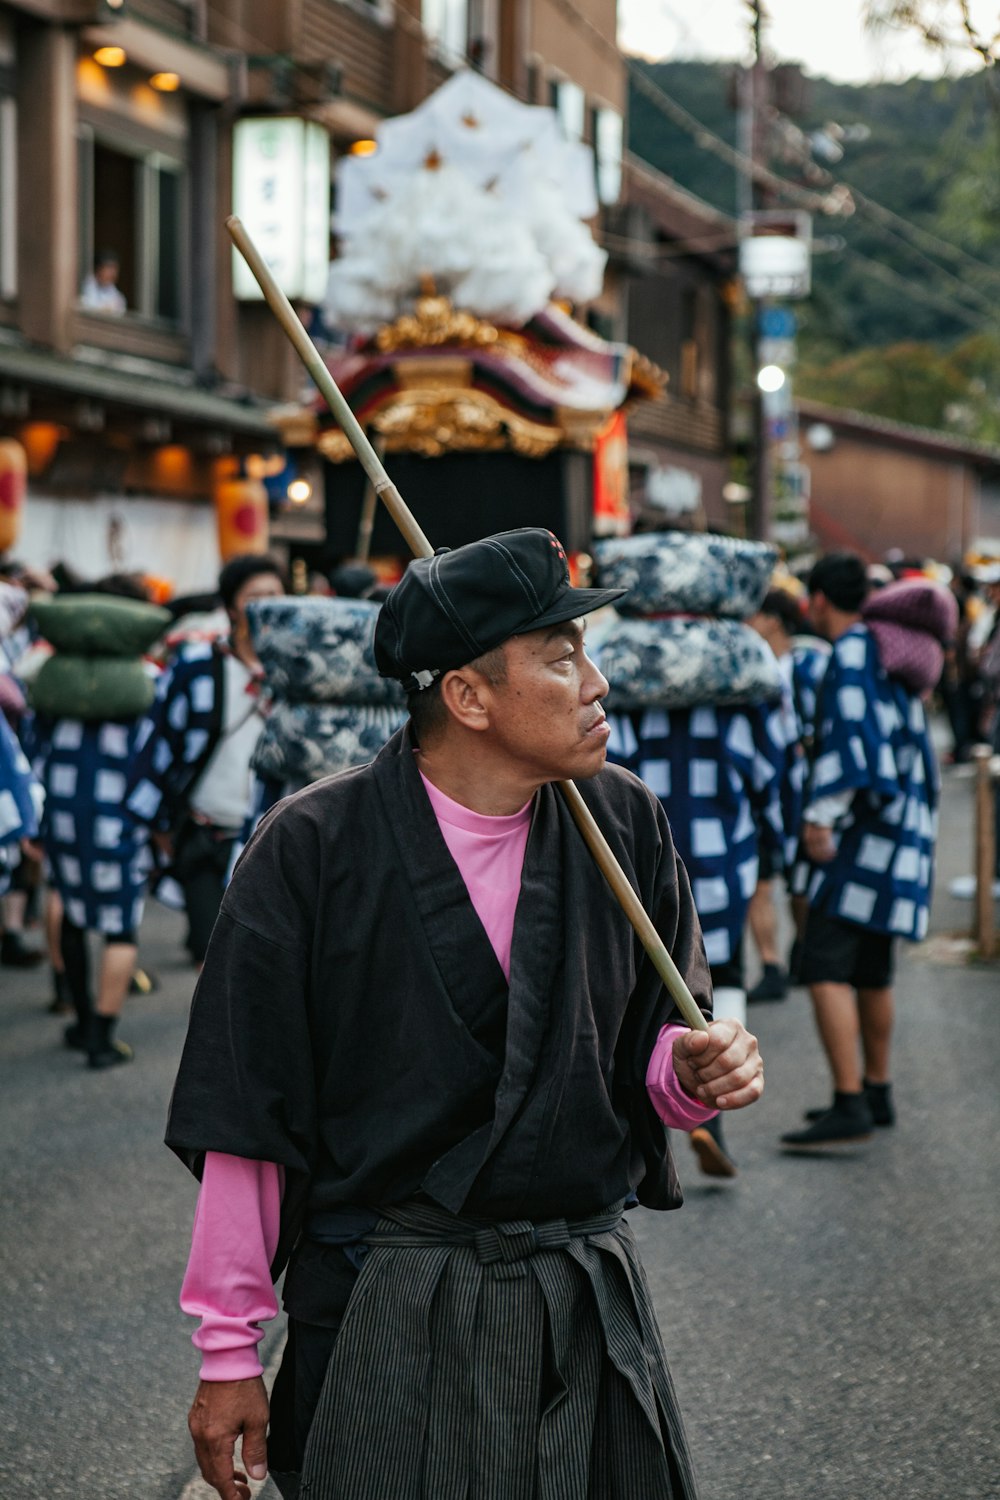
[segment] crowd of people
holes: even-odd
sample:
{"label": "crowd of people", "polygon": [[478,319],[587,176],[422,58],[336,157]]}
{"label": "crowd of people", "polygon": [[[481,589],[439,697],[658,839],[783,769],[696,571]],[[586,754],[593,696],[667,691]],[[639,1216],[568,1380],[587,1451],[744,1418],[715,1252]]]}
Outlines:
{"label": "crowd of people", "polygon": [[[231,1449],[240,1431],[248,1474],[261,1477],[268,1412],[256,1351],[261,1321],[276,1312],[270,1274],[285,1264],[290,1336],[270,1415],[271,1470],[289,1497],[309,1482],[376,1496],[432,1456],[446,1485],[464,1485],[469,1463],[448,1382],[482,1383],[510,1347],[509,1384],[482,1408],[481,1439],[516,1490],[556,1453],[561,1495],[593,1493],[594,1470],[632,1477],[634,1493],[694,1496],[690,1460],[623,1205],[673,1206],[679,1196],[667,1133],[686,1134],[704,1173],[732,1177],[738,1168],[720,1122],[758,1098],[763,1076],[746,1009],[808,986],[832,1092],[780,1138],[783,1149],[816,1151],[893,1126],[894,948],[927,933],[940,787],[927,706],[936,690],[954,725],[954,759],[997,726],[1000,566],[948,582],[938,568],[828,553],[796,580],[767,545],[684,533],[646,534],[597,546],[597,588],[572,587],[564,551],[551,534],[527,528],[413,564],[387,598],[368,569],[341,569],[334,591],[290,597],[279,564],[259,554],[228,561],[212,597],[154,605],[141,579],[0,574],[0,855],[5,965],[52,967],[51,1010],[73,1013],[63,1038],[98,1071],[132,1060],[116,1022],[140,974],[138,942],[148,892],[184,906],[189,958],[200,973],[167,1138],[203,1182],[182,1304],[201,1318],[202,1381],[190,1421],[203,1472],[222,1494],[242,1493]],[[653,919],[707,1025],[688,1031],[591,862],[552,783],[573,777]],[[512,1447],[545,1380],[557,1378],[575,1415],[564,1433],[555,1402],[532,1443]],[[365,1364],[392,1337],[401,1354],[384,1402],[372,1402]],[[494,1261],[511,1291],[468,1339],[467,1308],[494,1306]],[[359,1274],[371,1285],[379,1289],[338,1333]],[[434,1413],[431,1437],[393,1415],[409,1408]],[[779,903],[786,899],[794,940],[785,959]],[[754,943],[761,977],[748,989],[746,949]],[[29,936],[33,907],[47,946]],[[583,1330],[606,1351],[594,1364]],[[338,1005],[316,1004],[335,982]]]}
{"label": "crowd of people", "polygon": [[[142,577],[114,575],[87,584],[62,568],[55,576],[9,565],[0,575],[0,624],[2,964],[13,967],[50,964],[52,1012],[76,1014],[63,1036],[96,1069],[132,1058],[114,1028],[128,993],[153,982],[138,962],[138,932],[147,891],[184,908],[190,960],[201,965],[235,857],[262,814],[288,791],[372,756],[405,718],[404,704],[377,684],[369,647],[384,589],[369,566],[350,563],[311,581],[313,598],[290,600],[280,564],[256,553],[223,566],[215,593],[155,608]],[[976,742],[1000,743],[1000,562],[985,560],[953,571],[896,556],[867,567],[849,554],[823,558],[806,580],[797,578],[757,547],[757,594],[741,613],[776,665],[774,679],[735,696],[698,663],[698,632],[684,637],[694,691],[681,687],[670,658],[658,666],[663,681],[629,686],[616,680],[622,622],[657,632],[656,616],[678,604],[676,533],[629,538],[632,589],[618,611],[604,610],[591,630],[594,654],[611,676],[609,758],[635,771],[662,800],[694,890],[719,1013],[746,1018],[746,1005],[784,999],[792,984],[809,983],[835,1083],[834,1120],[840,1095],[862,1093],[831,1010],[848,1010],[839,985],[855,989],[863,1038],[888,1031],[889,961],[870,962],[873,934],[920,937],[932,854],[934,759],[903,691],[921,704],[934,689],[953,733],[949,761],[963,762]],[[127,716],[107,705],[51,702],[33,686],[51,653],[60,605],[76,605],[69,631],[78,649],[80,610],[126,599],[149,615],[142,668],[152,702]],[[886,671],[887,636],[913,626],[873,622],[902,585],[903,598],[939,601],[944,584],[955,604],[932,622],[939,648],[915,675],[912,660]],[[902,763],[919,767],[926,810],[865,820],[870,807],[894,788],[879,782],[878,760],[896,754],[890,720],[911,725]],[[925,878],[907,893],[851,868],[850,861],[890,847],[896,864],[914,862]],[[716,1120],[691,1132],[703,1171],[730,1176],[737,1169]],[[283,704],[281,631],[292,622],[285,655],[310,662],[313,703]],[[865,957],[824,954],[838,936],[819,926],[822,912],[866,935]],[[887,1057],[865,1056],[863,1087],[889,1084]],[[781,953],[778,907],[787,898],[794,938],[787,956]],[[604,574],[623,577],[620,546],[604,547]],[[746,990],[744,951],[756,954],[761,977]],[[328,660],[347,650],[335,688],[328,691]],[[81,679],[89,659],[78,650],[61,659]],[[90,974],[90,932],[101,945],[96,986]],[[915,817],[920,832],[903,858],[897,847]],[[808,1142],[829,1134],[835,1122],[813,1120]],[[704,647],[727,656],[738,636]],[[254,613],[256,603],[283,599],[277,611]],[[841,700],[855,703],[854,718],[838,712]],[[271,649],[270,678],[257,653]],[[25,931],[32,917],[45,943]]]}

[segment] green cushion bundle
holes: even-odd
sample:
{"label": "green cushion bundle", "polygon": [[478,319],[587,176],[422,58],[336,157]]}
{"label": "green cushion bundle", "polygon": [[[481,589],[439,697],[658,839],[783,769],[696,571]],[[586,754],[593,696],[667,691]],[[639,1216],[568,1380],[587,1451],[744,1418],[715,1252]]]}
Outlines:
{"label": "green cushion bundle", "polygon": [[42,666],[30,690],[31,703],[37,712],[53,718],[74,718],[92,722],[133,719],[145,712],[154,697],[154,685],[141,656],[164,632],[172,621],[168,611],[141,601],[103,594],[76,594],[32,601],[31,612],[43,637],[54,647],[54,653]]}
{"label": "green cushion bundle", "polygon": [[42,666],[30,690],[31,704],[37,712],[53,718],[71,718],[93,721],[134,719],[146,711],[154,697],[154,684],[140,658],[104,657],[89,657],[60,652],[52,655]]}
{"label": "green cushion bundle", "polygon": [[132,657],[141,656],[168,628],[172,617],[168,611],[142,601],[111,595],[81,593],[33,600],[30,611],[43,637],[58,652],[65,651],[79,656]]}

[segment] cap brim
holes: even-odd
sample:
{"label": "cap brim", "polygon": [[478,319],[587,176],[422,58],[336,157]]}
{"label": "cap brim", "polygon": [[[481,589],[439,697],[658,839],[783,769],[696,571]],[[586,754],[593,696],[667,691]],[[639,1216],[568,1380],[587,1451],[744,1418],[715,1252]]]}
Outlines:
{"label": "cap brim", "polygon": [[512,634],[517,635],[529,633],[585,616],[623,597],[629,590],[622,589],[575,588],[569,587],[548,610]]}

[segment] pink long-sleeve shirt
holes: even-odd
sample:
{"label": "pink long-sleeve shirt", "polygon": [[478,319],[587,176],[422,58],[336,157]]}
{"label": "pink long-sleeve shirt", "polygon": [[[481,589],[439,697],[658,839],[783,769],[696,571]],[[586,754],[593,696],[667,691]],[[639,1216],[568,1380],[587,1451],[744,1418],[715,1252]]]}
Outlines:
{"label": "pink long-sleeve shirt", "polygon": [[[184,1311],[202,1320],[192,1340],[202,1353],[201,1378],[214,1381],[254,1378],[262,1373],[257,1347],[263,1335],[261,1324],[274,1316],[278,1307],[269,1271],[277,1243],[284,1174],[277,1164],[207,1152],[194,1223],[191,1252],[179,1300]],[[508,979],[512,936],[531,815],[531,802],[515,814],[497,817],[479,814],[455,802],[423,777],[423,782],[447,845],[463,877],[471,900]],[[685,1092],[675,1076],[672,1051],[674,1039],[686,1030],[682,1025],[663,1026],[650,1059],[645,1083],[655,1110],[667,1126],[688,1132],[715,1114]]]}

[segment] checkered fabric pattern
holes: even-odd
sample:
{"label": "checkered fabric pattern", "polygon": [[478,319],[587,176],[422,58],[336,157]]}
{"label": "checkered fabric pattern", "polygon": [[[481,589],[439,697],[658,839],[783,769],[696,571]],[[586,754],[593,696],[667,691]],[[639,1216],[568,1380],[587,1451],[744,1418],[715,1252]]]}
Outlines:
{"label": "checkered fabric pattern", "polygon": [[922,701],[882,670],[874,638],[863,624],[841,635],[835,645],[824,677],[814,758],[807,802],[848,791],[853,794],[849,812],[835,831],[838,847],[834,861],[810,868],[806,892],[811,904],[832,916],[890,935],[919,941],[927,932],[936,835],[939,776]]}
{"label": "checkered fabric pattern", "polygon": [[4,717],[0,713],[0,896],[8,889],[11,873],[20,859],[20,839],[37,837],[44,799],[43,792],[15,735]]}
{"label": "checkered fabric pattern", "polygon": [[814,732],[820,686],[830,657],[830,650],[824,645],[810,643],[807,639],[795,639],[792,649],[792,691],[795,711],[799,721],[799,739],[811,738]]}
{"label": "checkered fabric pattern", "polygon": [[41,832],[53,881],[62,898],[67,916],[76,926],[114,935],[137,929],[141,918],[149,859],[145,838],[125,815],[126,772],[137,734],[137,721],[90,723],[67,718],[38,726],[38,768],[46,796]]}
{"label": "checkered fabric pattern", "polygon": [[676,848],[688,872],[710,965],[724,964],[738,954],[749,901],[756,887],[761,841],[780,854],[784,840],[780,792],[788,751],[778,709],[752,708],[737,709],[705,706],[678,710],[654,709],[610,716],[609,759],[632,770],[660,797],[668,816]]}
{"label": "checkered fabric pattern", "polygon": [[155,701],[147,715],[140,721],[135,749],[129,768],[126,798],[128,813],[136,822],[167,831],[181,815],[198,769],[205,764],[220,735],[223,718],[223,657],[210,641],[184,646],[159,681]]}

